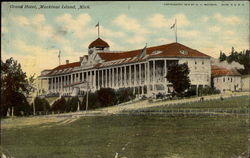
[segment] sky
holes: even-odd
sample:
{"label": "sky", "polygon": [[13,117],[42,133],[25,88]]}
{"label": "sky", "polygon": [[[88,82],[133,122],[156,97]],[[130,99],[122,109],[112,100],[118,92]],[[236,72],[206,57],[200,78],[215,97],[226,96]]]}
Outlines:
{"label": "sky", "polygon": [[[111,51],[123,51],[144,48],[146,43],[148,47],[175,42],[175,34],[174,29],[170,29],[177,19],[177,34],[178,42],[216,58],[218,58],[220,50],[229,54],[233,46],[237,52],[238,51],[249,49],[249,1],[236,1],[222,2],[218,1],[204,2],[195,1],[187,2],[166,2],[162,1],[152,2],[145,1],[133,2],[97,2],[8,2],[2,3],[1,26],[1,57],[3,61],[11,57],[21,63],[22,69],[29,75],[36,73],[37,77],[43,69],[51,69],[59,65],[58,52],[61,51],[61,62],[63,65],[68,58],[72,62],[79,61],[79,57],[87,54],[89,44],[97,38],[97,30],[96,25],[99,20],[100,28],[100,37],[109,43]],[[71,6],[76,7],[69,9],[64,6]],[[53,8],[41,8],[42,5]],[[32,6],[33,8],[24,7],[25,5]]]}

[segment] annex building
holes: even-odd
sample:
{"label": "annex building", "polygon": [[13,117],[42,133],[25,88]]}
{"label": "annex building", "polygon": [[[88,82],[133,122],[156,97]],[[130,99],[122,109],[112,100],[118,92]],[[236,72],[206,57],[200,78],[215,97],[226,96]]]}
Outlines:
{"label": "annex building", "polygon": [[207,55],[197,50],[188,47],[179,43],[173,43],[149,47],[146,46],[142,49],[126,51],[110,51],[110,45],[100,38],[98,38],[88,45],[88,55],[81,56],[77,62],[69,62],[67,59],[65,64],[57,66],[54,69],[42,71],[38,81],[38,95],[48,95],[55,94],[63,96],[73,96],[82,94],[88,90],[93,92],[101,88],[111,88],[115,89],[132,87],[137,95],[153,96],[159,93],[166,94],[170,93],[172,90],[172,86],[165,77],[169,66],[174,63],[187,63],[190,70],[189,76],[191,81],[191,85],[196,87],[203,86],[210,86],[211,82],[211,67],[210,56]]}

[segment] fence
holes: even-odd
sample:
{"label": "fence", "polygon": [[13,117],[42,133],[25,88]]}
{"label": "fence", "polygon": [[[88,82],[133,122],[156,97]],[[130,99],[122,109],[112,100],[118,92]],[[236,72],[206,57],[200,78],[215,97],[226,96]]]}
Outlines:
{"label": "fence", "polygon": [[250,110],[248,109],[221,109],[217,108],[211,109],[212,108],[206,109],[195,109],[191,108],[193,109],[175,109],[157,110],[142,110],[128,111],[124,111],[123,114],[142,115],[159,115],[178,116],[196,116],[200,115],[215,116],[234,116],[238,117],[240,116],[244,116],[248,117],[249,115]]}

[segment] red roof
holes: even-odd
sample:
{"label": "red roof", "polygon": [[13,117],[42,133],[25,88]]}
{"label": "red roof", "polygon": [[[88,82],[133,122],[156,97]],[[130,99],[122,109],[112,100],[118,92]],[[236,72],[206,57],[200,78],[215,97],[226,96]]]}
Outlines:
{"label": "red roof", "polygon": [[46,75],[52,75],[59,71],[60,70],[69,69],[70,68],[79,67],[81,65],[80,62],[75,62],[67,64],[57,66],[56,68],[52,69],[52,71]]}
{"label": "red roof", "polygon": [[[146,48],[146,56],[142,58],[138,58],[143,49],[139,49],[130,51],[119,52],[113,53],[115,52],[99,52],[98,54],[103,61],[105,62],[94,65],[94,67],[98,68],[99,67],[103,67],[113,65],[122,64],[141,61],[146,60],[146,58],[155,57],[175,57],[173,58],[180,57],[196,57],[209,58],[211,57],[198,51],[190,48],[179,43],[172,43],[168,44]],[[71,71],[74,67],[78,67],[80,66],[80,62],[73,62],[75,63],[64,64],[66,65],[61,65],[53,69],[48,75],[55,75],[61,73],[67,73]],[[89,45],[89,47],[100,46],[104,47],[109,46],[106,42],[99,38],[93,42]],[[67,68],[71,68],[72,69],[67,69]]]}
{"label": "red roof", "polygon": [[[179,43],[170,43],[172,44],[160,45],[161,46],[148,47],[146,50],[146,54],[152,57],[211,57],[207,55],[196,50],[190,48]],[[116,60],[125,58],[129,58],[137,56],[141,53],[142,49],[137,49],[139,50],[134,50],[130,51],[115,53],[104,52],[98,53],[101,58],[106,61]],[[159,53],[156,53],[156,51],[159,51]],[[182,52],[186,52],[187,53],[182,53]]]}
{"label": "red roof", "polygon": [[103,47],[101,48],[105,47],[109,47],[109,44],[105,41],[100,38],[97,38],[96,40],[91,43],[90,42],[89,48],[98,47]]}
{"label": "red roof", "polygon": [[238,70],[233,69],[229,69],[222,67],[220,67],[216,65],[213,65],[211,66],[212,70],[211,72],[213,77],[224,76],[241,76],[241,74],[236,71]]}

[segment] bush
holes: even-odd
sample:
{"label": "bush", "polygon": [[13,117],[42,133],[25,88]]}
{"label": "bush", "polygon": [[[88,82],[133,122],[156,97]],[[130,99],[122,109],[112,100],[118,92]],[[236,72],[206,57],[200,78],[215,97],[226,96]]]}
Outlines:
{"label": "bush", "polygon": [[42,98],[36,97],[34,101],[35,107],[35,111],[38,112],[44,112],[45,113],[49,111],[50,110],[50,106],[48,101],[44,98],[40,99]]}
{"label": "bush", "polygon": [[161,93],[159,93],[156,95],[156,99],[163,99],[164,97],[165,96]]}
{"label": "bush", "polygon": [[202,95],[216,94],[219,94],[220,92],[220,90],[216,89],[217,88],[206,86],[208,87],[200,88],[199,90],[199,94]]}
{"label": "bush", "polygon": [[[101,107],[101,105],[98,99],[98,97],[97,93],[89,93],[88,96],[88,110],[93,109],[95,109]],[[82,101],[80,106],[80,110],[86,110],[86,98],[87,96],[85,95]]]}
{"label": "bush", "polygon": [[187,92],[186,91],[184,95],[185,97],[196,96],[196,87],[192,87],[190,88],[189,88]]}
{"label": "bush", "polygon": [[103,107],[114,105],[117,103],[116,94],[114,90],[115,89],[107,88],[101,88],[101,89],[97,91],[97,93],[98,99],[101,104],[102,108]]}
{"label": "bush", "polygon": [[78,97],[74,97],[70,99],[69,99],[66,104],[66,110],[65,108],[66,112],[73,112],[77,111],[78,107],[78,103],[80,106],[80,101]]}
{"label": "bush", "polygon": [[66,102],[66,101],[64,97],[61,97],[61,98],[57,100],[52,104],[51,111],[58,112],[60,112],[61,113],[66,111],[66,105],[67,107]]}
{"label": "bush", "polygon": [[131,88],[122,88],[120,89],[119,89],[116,91],[117,103],[121,103],[129,101],[135,98],[135,94],[133,93],[133,89]]}
{"label": "bush", "polygon": [[32,114],[32,108],[29,104],[26,98],[23,94],[19,93],[18,94],[15,99],[20,100],[22,101],[18,103],[20,104],[14,106],[14,109],[13,114],[16,116],[24,116],[24,115],[26,116]]}

